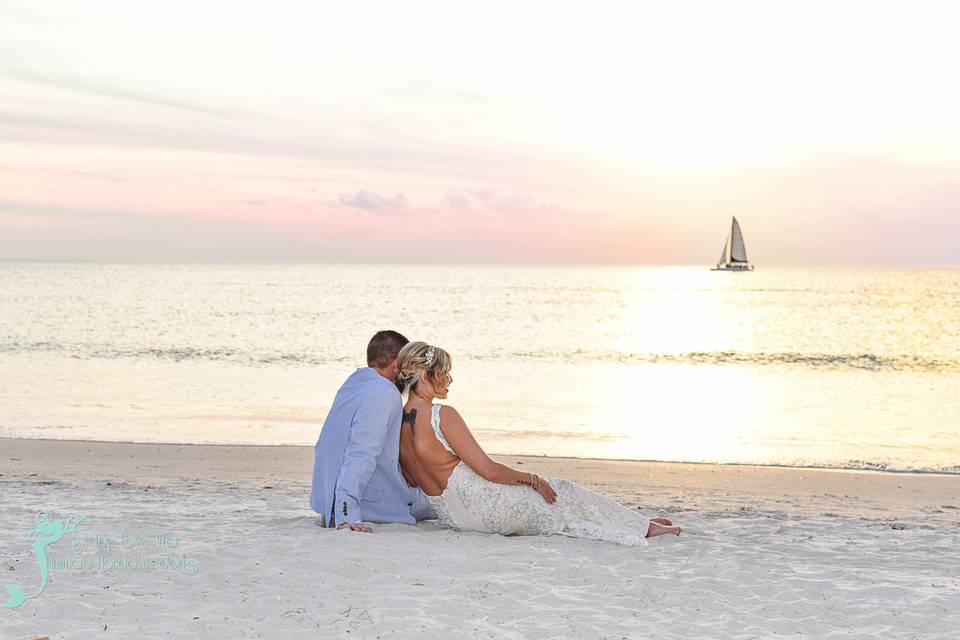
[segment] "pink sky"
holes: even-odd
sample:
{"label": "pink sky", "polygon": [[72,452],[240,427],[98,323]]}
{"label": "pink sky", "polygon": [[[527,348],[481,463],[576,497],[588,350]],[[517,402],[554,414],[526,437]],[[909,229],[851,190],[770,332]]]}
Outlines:
{"label": "pink sky", "polygon": [[717,258],[732,214],[742,221],[750,259],[759,264],[958,265],[960,259],[960,90],[951,79],[960,48],[951,31],[957,17],[951,3],[919,3],[903,13],[865,3],[811,3],[789,9],[769,3],[710,3],[684,9],[641,3],[584,5],[577,10],[547,4],[479,6],[469,13],[445,3],[400,8],[396,3],[337,9],[290,1],[250,10],[225,3],[142,5],[11,2],[0,10],[0,259],[89,260],[492,262],[709,264]]}

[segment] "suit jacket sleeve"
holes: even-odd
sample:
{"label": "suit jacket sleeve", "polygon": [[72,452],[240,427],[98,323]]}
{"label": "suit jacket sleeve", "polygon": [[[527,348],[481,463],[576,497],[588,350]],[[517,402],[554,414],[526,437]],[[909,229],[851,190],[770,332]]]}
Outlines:
{"label": "suit jacket sleeve", "polygon": [[387,386],[373,392],[362,402],[352,420],[349,438],[345,449],[342,466],[336,483],[334,512],[337,525],[350,522],[361,522],[363,518],[360,500],[376,468],[378,460],[383,450],[390,427],[394,420],[399,420],[402,405],[396,393]]}

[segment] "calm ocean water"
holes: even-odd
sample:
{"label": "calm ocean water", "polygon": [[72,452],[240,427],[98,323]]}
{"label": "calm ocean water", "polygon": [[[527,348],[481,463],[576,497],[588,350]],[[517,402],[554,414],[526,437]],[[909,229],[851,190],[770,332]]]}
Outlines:
{"label": "calm ocean water", "polygon": [[702,267],[573,268],[565,267],[275,265],[138,265],[0,262],[0,436],[165,442],[285,444],[313,445],[338,384],[363,362],[366,342],[375,330],[389,327],[448,349],[455,356],[450,403],[458,408],[488,452],[656,460],[827,466],[960,473],[960,270],[758,268],[754,273],[716,273]]}

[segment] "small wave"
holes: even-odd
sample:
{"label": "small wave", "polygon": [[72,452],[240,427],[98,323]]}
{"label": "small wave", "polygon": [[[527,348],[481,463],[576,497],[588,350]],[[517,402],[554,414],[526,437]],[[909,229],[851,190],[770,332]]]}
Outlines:
{"label": "small wave", "polygon": [[[773,365],[795,365],[816,368],[848,368],[864,370],[935,371],[960,370],[960,362],[913,355],[840,354],[783,352],[716,351],[712,352],[655,353],[591,352],[578,350],[573,352],[519,351],[504,356],[522,359],[534,359],[583,362],[588,361],[622,364],[641,363],[661,364],[732,365],[766,366]],[[474,356],[478,359],[487,359],[487,356]],[[501,360],[504,355],[496,355]]]}
{"label": "small wave", "polygon": [[[915,355],[838,354],[789,352],[699,351],[676,353],[636,353],[609,351],[558,351],[538,350],[491,354],[463,354],[462,358],[476,360],[511,359],[603,364],[667,364],[723,366],[728,365],[751,366],[799,366],[811,368],[833,368],[872,371],[960,371],[960,362]],[[248,350],[227,347],[208,348],[192,347],[151,347],[129,348],[112,345],[70,344],[51,342],[0,343],[0,353],[41,352],[61,353],[74,358],[112,358],[155,359],[177,362],[196,360],[228,362],[249,365],[276,365],[313,366],[334,363],[355,363],[356,358],[311,352]]]}
{"label": "small wave", "polygon": [[338,362],[355,362],[353,358],[297,352],[287,352],[271,351],[267,352],[249,351],[225,347],[215,348],[174,347],[162,348],[127,348],[112,346],[82,345],[74,345],[46,342],[0,344],[0,353],[18,353],[41,352],[60,353],[72,358],[111,359],[154,359],[174,362],[193,361],[204,361],[227,362],[249,365],[267,365],[280,364],[312,366]]}
{"label": "small wave", "polygon": [[676,355],[654,355],[650,360],[659,361],[689,362],[698,364],[795,365],[811,367],[853,368],[867,370],[918,370],[939,371],[958,368],[958,363],[910,355],[882,356],[868,353],[858,354],[833,354],[788,352],[756,353],[747,352],[726,351],[724,352],[694,352]]}
{"label": "small wave", "polygon": [[837,470],[862,471],[872,471],[890,473],[929,474],[948,475],[960,475],[960,465],[948,465],[933,467],[917,467],[898,465],[872,461],[853,460],[843,463],[817,463],[795,464],[769,464],[764,466]]}
{"label": "small wave", "polygon": [[924,466],[894,465],[882,462],[862,461],[834,462],[797,462],[753,461],[739,462],[704,460],[689,460],[679,459],[675,460],[642,458],[590,457],[559,455],[537,455],[515,451],[511,452],[503,452],[491,451],[491,455],[503,457],[511,456],[557,458],[567,458],[583,460],[606,460],[626,462],[702,465],[714,465],[732,467],[760,467],[798,469],[813,469],[843,471],[864,471],[899,474],[960,475],[960,465]]}

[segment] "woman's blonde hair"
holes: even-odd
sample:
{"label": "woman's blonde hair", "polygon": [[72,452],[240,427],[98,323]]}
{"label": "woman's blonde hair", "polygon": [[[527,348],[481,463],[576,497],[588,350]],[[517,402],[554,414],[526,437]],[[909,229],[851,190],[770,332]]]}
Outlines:
{"label": "woman's blonde hair", "polygon": [[452,359],[448,352],[438,347],[432,346],[420,341],[415,341],[407,344],[401,349],[397,356],[396,384],[403,393],[415,388],[420,379],[420,374],[424,372],[433,380],[437,380],[450,372],[452,365]]}

